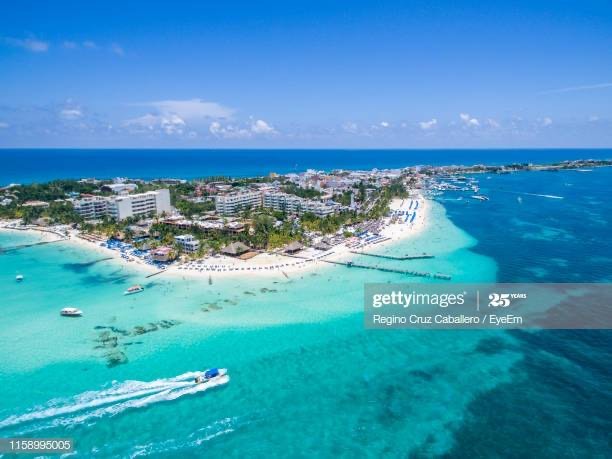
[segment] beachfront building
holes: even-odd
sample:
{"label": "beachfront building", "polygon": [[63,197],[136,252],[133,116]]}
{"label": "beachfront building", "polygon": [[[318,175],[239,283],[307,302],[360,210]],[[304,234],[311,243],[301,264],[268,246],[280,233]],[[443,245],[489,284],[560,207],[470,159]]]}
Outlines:
{"label": "beachfront building", "polygon": [[183,250],[185,252],[189,253],[193,253],[197,252],[200,246],[200,241],[190,234],[183,235],[175,236],[175,240],[178,244]]}
{"label": "beachfront building", "polygon": [[108,207],[109,199],[105,197],[93,195],[82,195],[81,199],[73,201],[73,204],[75,211],[86,220],[91,220],[101,218],[108,214]]}
{"label": "beachfront building", "polygon": [[234,257],[238,257],[248,252],[249,252],[250,248],[245,244],[241,242],[237,241],[232,243],[221,249],[221,252],[225,255]]}
{"label": "beachfront building", "polygon": [[220,194],[215,197],[216,212],[222,215],[233,215],[241,211],[249,208],[254,209],[262,206],[262,195],[260,191],[246,190],[241,190],[224,194]]}
{"label": "beachfront building", "polygon": [[168,189],[155,190],[144,193],[111,197],[107,197],[88,195],[74,201],[73,204],[76,212],[87,220],[108,216],[117,220],[123,220],[129,217],[144,216],[152,214],[159,215],[163,213],[170,213],[172,210],[170,203],[170,194]]}
{"label": "beachfront building", "polygon": [[152,260],[160,262],[166,262],[174,260],[176,257],[174,250],[170,247],[158,247],[160,248],[152,249],[150,253]]}
{"label": "beachfront building", "polygon": [[342,207],[340,204],[332,201],[319,201],[302,198],[298,196],[281,192],[264,192],[263,203],[264,207],[288,213],[295,214],[312,213],[318,217],[325,217],[336,213],[340,211]]}
{"label": "beachfront building", "polygon": [[160,215],[164,213],[171,213],[170,194],[168,189],[161,189],[159,190],[146,192],[144,193],[115,197],[110,200],[109,209],[109,215],[119,221],[129,217],[152,215]]}

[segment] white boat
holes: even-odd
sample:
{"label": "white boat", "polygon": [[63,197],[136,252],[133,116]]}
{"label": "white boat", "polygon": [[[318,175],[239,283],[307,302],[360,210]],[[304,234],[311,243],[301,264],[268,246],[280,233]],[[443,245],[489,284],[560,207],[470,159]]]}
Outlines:
{"label": "white boat", "polygon": [[16,277],[16,281],[19,282],[23,281],[24,277],[23,275],[19,274]]}
{"label": "white boat", "polygon": [[61,316],[72,317],[79,317],[83,314],[81,310],[77,308],[71,307],[66,307],[61,310],[60,313]]}
{"label": "white boat", "polygon": [[227,369],[223,368],[217,369],[219,368],[211,368],[206,370],[201,374],[197,375],[194,380],[194,384],[204,384],[209,382],[223,379],[227,379],[229,382],[229,377],[225,378],[227,375]]}
{"label": "white boat", "polygon": [[142,292],[144,289],[145,288],[140,285],[134,285],[130,287],[124,292],[124,295],[129,295]]}
{"label": "white boat", "polygon": [[482,201],[487,201],[490,199],[486,196],[482,195],[472,195],[474,196],[470,196],[474,199]]}

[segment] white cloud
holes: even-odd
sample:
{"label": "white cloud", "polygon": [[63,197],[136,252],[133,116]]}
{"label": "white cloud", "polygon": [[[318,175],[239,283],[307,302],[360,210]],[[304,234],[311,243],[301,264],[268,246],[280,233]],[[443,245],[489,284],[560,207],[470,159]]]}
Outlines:
{"label": "white cloud", "polygon": [[342,125],[342,129],[347,132],[350,133],[354,134],[358,133],[358,126],[356,123],[352,122],[347,122]]}
{"label": "white cloud", "polygon": [[200,119],[229,119],[233,115],[234,110],[214,102],[203,101],[197,97],[197,99],[181,100],[171,100],[157,101],[136,105],[141,105],[153,107],[163,114],[176,114],[186,121],[190,121]]}
{"label": "white cloud", "polygon": [[81,118],[83,115],[82,111],[78,108],[65,108],[60,110],[59,114],[62,119],[69,120],[75,120]]}
{"label": "white cloud", "polygon": [[380,126],[384,128],[388,128],[390,125],[390,123],[386,121],[382,121],[381,123],[380,121]]}
{"label": "white cloud", "polygon": [[549,117],[546,117],[541,120],[542,126],[549,126],[553,124],[553,120]]}
{"label": "white cloud", "polygon": [[128,127],[136,128],[136,132],[148,131],[153,132],[160,131],[168,135],[179,135],[183,134],[186,124],[184,120],[178,116],[173,114],[167,116],[161,115],[148,114],[127,121],[123,124]]}
{"label": "white cloud", "polygon": [[459,117],[466,126],[471,127],[476,127],[480,126],[480,123],[478,119],[472,117],[471,118],[469,114],[465,113],[460,113]]}
{"label": "white cloud", "polygon": [[251,131],[244,128],[240,128],[236,126],[230,125],[223,126],[219,121],[213,121],[209,127],[209,132],[215,137],[228,139],[247,138],[251,137],[252,135]]}
{"label": "white cloud", "polygon": [[97,44],[94,42],[89,40],[82,42],[83,47],[91,49],[97,49]]}
{"label": "white cloud", "polygon": [[579,91],[583,91],[600,89],[611,88],[612,86],[612,82],[603,83],[590,85],[576,86],[568,87],[540,92],[541,95],[550,94],[562,93]]}
{"label": "white cloud", "polygon": [[418,123],[419,127],[423,130],[430,130],[436,127],[438,122],[436,118],[434,118],[428,121],[423,121]]}
{"label": "white cloud", "polygon": [[588,121],[591,122],[596,122],[600,120],[599,116],[595,115],[591,115],[590,117],[589,115]]}
{"label": "white cloud", "polygon": [[229,139],[238,139],[251,138],[260,135],[272,135],[278,133],[272,126],[263,120],[260,119],[256,120],[251,120],[248,126],[243,126],[228,124],[223,125],[220,121],[213,121],[209,126],[209,131],[214,137]]}
{"label": "white cloud", "polygon": [[495,129],[500,127],[500,123],[495,120],[496,119],[488,118],[487,121],[487,125],[492,128],[496,128]]}
{"label": "white cloud", "polygon": [[44,41],[33,38],[27,38],[23,39],[8,37],[6,37],[2,40],[6,43],[11,46],[22,48],[27,50],[33,52],[39,53],[48,51],[49,47],[49,43]]}
{"label": "white cloud", "polygon": [[263,120],[256,120],[251,123],[251,131],[255,134],[271,134],[276,132],[275,129],[266,122]]}
{"label": "white cloud", "polygon": [[120,45],[116,43],[112,43],[110,47],[111,52],[112,52],[117,55],[122,57],[125,55],[125,51],[124,50]]}

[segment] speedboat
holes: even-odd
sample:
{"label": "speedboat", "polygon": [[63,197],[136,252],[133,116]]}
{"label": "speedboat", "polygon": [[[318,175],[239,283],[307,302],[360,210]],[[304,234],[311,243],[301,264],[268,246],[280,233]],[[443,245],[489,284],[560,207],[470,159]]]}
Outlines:
{"label": "speedboat", "polygon": [[23,281],[24,277],[23,275],[19,274],[16,277],[16,281],[19,282]]}
{"label": "speedboat", "polygon": [[227,375],[227,369],[222,368],[220,369],[216,368],[212,368],[204,371],[204,373],[199,375],[195,377],[194,382],[196,384],[204,384],[210,381],[213,381],[221,378]]}
{"label": "speedboat", "polygon": [[130,287],[124,292],[124,295],[129,295],[142,292],[144,289],[145,288],[140,285],[134,285]]}
{"label": "speedboat", "polygon": [[472,195],[474,196],[470,196],[474,199],[482,201],[487,201],[490,199],[486,196],[482,195]]}
{"label": "speedboat", "polygon": [[61,316],[72,317],[79,317],[83,314],[81,310],[73,307],[66,307],[61,310],[60,313]]}

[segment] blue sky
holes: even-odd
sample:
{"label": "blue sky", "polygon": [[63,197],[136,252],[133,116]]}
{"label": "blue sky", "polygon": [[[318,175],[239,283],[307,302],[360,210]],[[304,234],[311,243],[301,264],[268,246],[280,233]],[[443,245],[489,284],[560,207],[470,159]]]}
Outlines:
{"label": "blue sky", "polygon": [[612,146],[612,1],[406,1],[162,2],[106,2],[6,2],[0,20],[0,146],[65,147],[513,147],[553,147]]}

